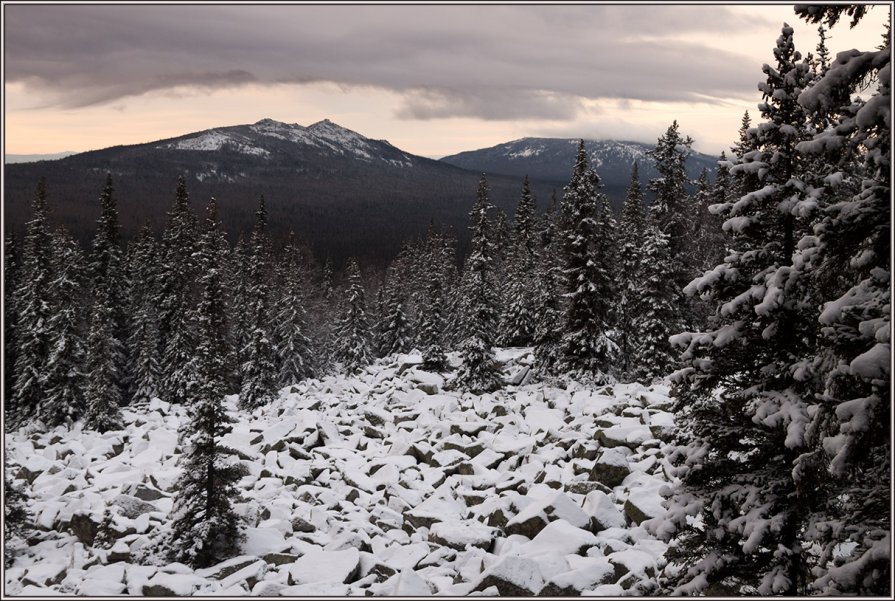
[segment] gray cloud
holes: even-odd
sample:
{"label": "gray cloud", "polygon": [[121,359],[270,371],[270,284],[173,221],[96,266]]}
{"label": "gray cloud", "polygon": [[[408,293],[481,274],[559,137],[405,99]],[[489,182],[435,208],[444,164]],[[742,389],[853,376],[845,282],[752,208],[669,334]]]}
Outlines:
{"label": "gray cloud", "polygon": [[102,104],[154,91],[178,88],[217,89],[253,83],[268,84],[328,81],[347,86],[374,86],[402,93],[404,99],[395,114],[411,120],[467,116],[489,119],[571,119],[581,110],[582,99],[598,99],[717,102],[722,97],[754,97],[755,83],[741,74],[758,70],[751,60],[733,52],[722,52],[694,43],[661,38],[669,33],[717,32],[750,25],[723,7],[667,6],[260,6],[70,6],[10,5],[6,9],[6,81],[24,83],[40,104],[67,107]]}

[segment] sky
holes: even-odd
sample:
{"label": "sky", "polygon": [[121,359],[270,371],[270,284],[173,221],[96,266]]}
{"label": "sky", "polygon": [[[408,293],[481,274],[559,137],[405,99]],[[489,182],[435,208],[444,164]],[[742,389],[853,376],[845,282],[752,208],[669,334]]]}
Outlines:
{"label": "sky", "polygon": [[[21,154],[80,151],[159,140],[213,127],[252,123],[264,118],[305,125],[327,118],[371,138],[386,139],[399,148],[422,156],[439,157],[526,137],[610,138],[654,143],[674,119],[694,141],[693,149],[715,155],[733,144],[745,110],[757,119],[763,63],[773,63],[773,48],[785,21],[795,28],[795,46],[804,54],[816,50],[818,28],[797,19],[790,3],[770,5],[376,5],[4,5],[4,152]],[[828,33],[830,50],[871,49],[879,45],[889,6],[881,4],[852,31],[844,21]]]}

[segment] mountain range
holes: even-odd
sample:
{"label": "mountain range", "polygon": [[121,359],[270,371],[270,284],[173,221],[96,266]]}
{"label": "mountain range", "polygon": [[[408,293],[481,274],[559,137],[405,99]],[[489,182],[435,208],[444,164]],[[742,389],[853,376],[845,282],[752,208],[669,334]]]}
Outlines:
{"label": "mountain range", "polygon": [[[512,216],[518,199],[523,175],[529,175],[533,191],[543,209],[554,190],[560,197],[574,162],[575,140],[529,138],[435,160],[407,153],[384,140],[374,140],[325,119],[309,126],[263,119],[253,124],[220,127],[163,140],[80,153],[56,160],[6,164],[4,215],[7,230],[21,235],[30,216],[30,203],[38,178],[46,177],[52,221],[65,224],[80,240],[89,240],[99,213],[98,198],[108,172],[112,174],[125,238],[134,234],[145,222],[160,232],[173,201],[177,178],[184,175],[196,212],[201,212],[208,198],[214,195],[227,231],[234,237],[251,230],[260,195],[264,194],[272,236],[283,239],[290,231],[309,243],[319,257],[340,262],[349,256],[383,264],[397,253],[403,241],[420,234],[433,222],[458,234],[462,250],[468,237],[468,213],[475,199],[479,176],[486,171],[494,204]],[[618,204],[629,182],[631,162],[640,160],[642,182],[653,176],[646,153],[650,146],[633,142],[589,141],[592,164],[602,177],[607,195]],[[695,173],[712,159],[703,155],[691,158],[690,170]]]}

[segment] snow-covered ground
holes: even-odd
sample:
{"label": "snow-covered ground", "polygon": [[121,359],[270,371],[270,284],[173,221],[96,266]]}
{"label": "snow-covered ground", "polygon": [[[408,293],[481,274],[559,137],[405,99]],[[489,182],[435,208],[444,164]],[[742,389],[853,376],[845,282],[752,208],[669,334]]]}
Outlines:
{"label": "snow-covered ground", "polygon": [[[667,387],[630,384],[591,388],[570,381],[565,389],[541,384],[510,385],[495,394],[477,395],[444,391],[445,378],[418,369],[419,356],[408,355],[381,361],[361,374],[313,380],[284,389],[277,401],[250,414],[237,412],[238,422],[224,442],[238,452],[245,475],[239,484],[245,498],[235,506],[248,522],[242,555],[209,569],[193,570],[181,564],[150,565],[152,543],[167,528],[172,486],[180,473],[177,429],[186,417],[183,409],[156,399],[143,411],[124,410],[126,429],[102,435],[61,428],[45,433],[13,432],[6,436],[11,471],[30,496],[28,506],[39,526],[28,548],[21,551],[6,574],[6,594],[165,595],[498,595],[616,595],[652,592],[654,577],[663,564],[664,545],[638,524],[646,518],[660,516],[668,482],[660,438],[672,427]],[[532,357],[527,349],[505,349],[497,353],[508,381],[523,382]],[[237,397],[226,399],[234,412]]]}

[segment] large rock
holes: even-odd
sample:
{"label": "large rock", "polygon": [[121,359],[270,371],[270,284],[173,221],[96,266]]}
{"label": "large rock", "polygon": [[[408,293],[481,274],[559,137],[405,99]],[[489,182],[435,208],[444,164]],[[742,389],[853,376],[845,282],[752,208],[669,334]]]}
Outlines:
{"label": "large rock", "polygon": [[605,448],[614,448],[625,447],[633,451],[644,442],[653,438],[649,429],[641,425],[632,427],[620,426],[597,430],[595,437]]}
{"label": "large rock", "polygon": [[606,493],[611,492],[611,489],[600,482],[590,481],[579,481],[566,483],[564,486],[565,492],[576,494],[586,495],[594,491],[600,491]]}
{"label": "large rock", "polygon": [[258,561],[258,557],[250,555],[243,555],[226,560],[216,565],[197,571],[197,574],[207,578],[213,578],[218,580],[222,580],[250,565],[254,564]]}
{"label": "large rock", "polygon": [[152,512],[158,511],[158,508],[150,503],[133,496],[122,494],[114,498],[110,503],[121,508],[121,515],[130,519],[134,519],[141,515]]}
{"label": "large rock", "polygon": [[169,496],[156,489],[148,486],[142,483],[133,483],[121,489],[123,493],[137,498],[143,501],[152,502]]}
{"label": "large rock", "polygon": [[92,546],[99,531],[100,523],[94,520],[91,516],[78,513],[72,516],[68,523],[68,528],[78,539],[82,543],[86,546]]}
{"label": "large rock", "polygon": [[597,458],[591,473],[591,479],[600,482],[608,487],[613,488],[621,484],[627,476],[631,473],[627,458],[631,453],[629,449],[609,448],[603,451]]}
{"label": "large rock", "polygon": [[267,563],[276,566],[293,563],[300,556],[287,553],[268,553],[261,558]]}
{"label": "large rock", "polygon": [[591,519],[590,530],[595,533],[609,528],[618,527],[620,528],[626,525],[624,517],[615,504],[603,491],[596,490],[587,494],[582,509]]}
{"label": "large rock", "polygon": [[28,568],[26,576],[22,580],[22,584],[31,584],[37,586],[49,586],[60,583],[67,576],[67,566],[63,563],[55,563],[45,562]]}
{"label": "large rock", "polygon": [[306,533],[314,532],[316,529],[313,524],[300,517],[296,516],[291,520],[291,524],[293,532],[297,532]]}
{"label": "large rock", "polygon": [[462,551],[472,547],[488,550],[494,541],[496,530],[475,520],[452,520],[445,522],[434,523],[429,533],[429,541],[447,547]]}
{"label": "large rock", "polygon": [[599,585],[614,582],[616,573],[615,566],[602,557],[572,557],[570,563],[571,570],[552,576],[540,592],[539,596],[580,596],[583,591],[592,589]]}
{"label": "large rock", "polygon": [[320,583],[332,583],[347,584],[356,580],[360,572],[360,553],[355,547],[340,551],[309,551],[295,561],[288,570],[288,581],[289,585]]}
{"label": "large rock", "polygon": [[536,499],[522,509],[513,518],[508,521],[504,530],[508,535],[519,534],[532,539],[550,522],[559,519],[564,519],[576,528],[585,528],[589,523],[589,518],[576,503],[563,493],[560,492],[543,499]]}
{"label": "large rock", "polygon": [[474,587],[473,591],[484,591],[492,586],[496,588],[500,596],[533,596],[538,594],[544,586],[544,580],[537,562],[528,558],[513,556],[506,556],[489,569],[484,572]]}

